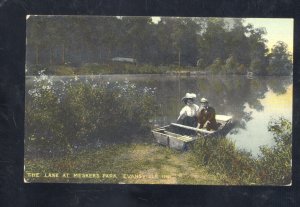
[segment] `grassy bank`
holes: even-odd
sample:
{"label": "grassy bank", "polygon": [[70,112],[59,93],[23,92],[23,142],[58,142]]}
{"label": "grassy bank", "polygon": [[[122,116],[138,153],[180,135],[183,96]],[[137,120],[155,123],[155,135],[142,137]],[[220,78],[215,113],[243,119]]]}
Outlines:
{"label": "grassy bank", "polygon": [[[150,143],[152,139],[147,136],[151,133],[152,123],[148,121],[153,118],[158,109],[154,95],[156,89],[147,87],[139,88],[134,84],[127,81],[120,83],[80,83],[76,76],[73,80],[60,81],[60,87],[55,87],[52,78],[42,74],[38,77],[34,77],[33,86],[28,92],[26,99],[25,112],[25,161],[26,171],[25,175],[27,181],[57,182],[64,182],[135,183],[207,184],[231,184],[286,185],[291,183],[292,135],[292,123],[284,118],[272,120],[266,130],[270,131],[273,135],[275,146],[261,146],[261,155],[255,159],[250,153],[237,149],[234,143],[227,139],[197,139],[193,150],[183,153],[177,152],[164,147],[148,144],[135,144],[129,145],[129,143],[145,142]],[[113,145],[113,143],[126,143],[126,145]],[[102,147],[106,143],[110,147]]]}
{"label": "grassy bank", "polygon": [[153,144],[123,144],[91,149],[86,149],[80,152],[75,153],[50,159],[33,156],[35,158],[26,157],[25,162],[25,179],[29,182],[33,181],[44,182],[80,182],[103,183],[174,184],[229,185],[289,185],[291,182],[291,161],[292,157],[291,136],[291,123],[282,118],[281,119],[270,122],[268,130],[272,132],[274,136],[275,145],[270,147],[264,146],[260,147],[261,153],[258,157],[254,157],[248,152],[236,148],[235,144],[230,139],[222,138],[199,138],[195,143],[190,151],[184,152],[178,151]]}
{"label": "grassy bank", "polygon": [[283,118],[269,121],[268,131],[273,134],[274,146],[260,146],[260,154],[255,158],[251,153],[237,148],[234,142],[229,139],[223,138],[213,138],[207,139],[201,138],[197,140],[192,151],[192,156],[194,159],[196,165],[205,166],[209,168],[212,173],[222,172],[228,176],[231,179],[240,184],[269,185],[290,185],[292,181],[292,126],[291,122]]}
{"label": "grassy bank", "polygon": [[39,71],[44,70],[45,74],[52,75],[87,75],[110,74],[157,74],[172,73],[176,73],[179,71],[189,72],[194,71],[200,71],[204,72],[204,68],[200,69],[199,67],[189,67],[174,65],[163,66],[163,65],[158,66],[147,64],[140,64],[136,65],[128,63],[120,63],[98,64],[93,63],[89,64],[85,64],[80,66],[74,67],[67,65],[56,65],[52,66],[42,65],[33,65],[28,67],[27,75],[38,75]]}
{"label": "grassy bank", "polygon": [[[196,166],[190,152],[183,153],[164,147],[152,144],[136,144],[134,145],[118,145],[106,148],[90,151],[86,151],[75,155],[62,157],[55,159],[35,159],[33,160],[25,159],[25,177],[28,182],[34,181],[45,182],[74,182],[97,183],[133,183],[169,184],[205,184],[213,185],[238,184],[232,180],[228,179],[226,175],[219,173],[211,173],[205,166]],[[31,177],[29,173],[40,173],[38,178]],[[58,177],[49,178],[50,173],[58,173]],[[68,178],[62,176],[70,173]]]}

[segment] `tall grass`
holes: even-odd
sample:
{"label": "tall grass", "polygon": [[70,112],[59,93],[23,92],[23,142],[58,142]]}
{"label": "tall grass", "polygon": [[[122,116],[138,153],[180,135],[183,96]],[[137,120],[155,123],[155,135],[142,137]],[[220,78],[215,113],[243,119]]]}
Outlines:
{"label": "tall grass", "polygon": [[240,184],[256,184],[279,185],[285,185],[291,183],[291,162],[292,156],[291,152],[292,128],[291,122],[283,118],[276,120],[271,120],[267,129],[272,132],[275,145],[271,147],[267,146],[263,146],[260,148],[261,154],[258,158],[253,157],[249,152],[243,150],[237,149],[235,145],[231,140],[223,138],[200,138],[194,143],[193,158],[194,162],[198,165],[207,166],[212,173],[216,174],[221,172],[226,174],[231,179],[235,180]]}

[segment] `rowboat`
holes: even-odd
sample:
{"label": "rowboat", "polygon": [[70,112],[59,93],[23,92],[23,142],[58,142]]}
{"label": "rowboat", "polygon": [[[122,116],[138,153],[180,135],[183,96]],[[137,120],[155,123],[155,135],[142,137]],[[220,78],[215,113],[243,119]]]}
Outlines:
{"label": "rowboat", "polygon": [[181,150],[188,150],[193,142],[201,137],[209,138],[212,137],[223,137],[227,135],[233,127],[232,116],[222,115],[216,115],[216,120],[219,126],[217,130],[211,130],[209,131],[205,129],[201,129],[187,126],[175,123],[151,130],[157,143],[174,149]]}

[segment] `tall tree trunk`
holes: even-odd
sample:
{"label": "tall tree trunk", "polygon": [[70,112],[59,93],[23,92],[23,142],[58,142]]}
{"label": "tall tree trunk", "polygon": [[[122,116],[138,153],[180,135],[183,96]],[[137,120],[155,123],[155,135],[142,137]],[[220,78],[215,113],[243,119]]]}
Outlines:
{"label": "tall tree trunk", "polygon": [[111,57],[112,51],[112,50],[109,46],[108,56],[109,54],[109,59],[113,58]]}
{"label": "tall tree trunk", "polygon": [[36,47],[36,51],[35,56],[36,54],[35,58],[35,62],[37,66],[39,63],[39,49],[37,45]]}
{"label": "tall tree trunk", "polygon": [[85,49],[86,53],[85,51],[86,57],[85,55],[86,59],[86,62],[89,63],[90,63],[90,56],[88,46],[85,46]]}
{"label": "tall tree trunk", "polygon": [[53,63],[53,54],[52,47],[50,47],[50,57],[49,62],[51,66]]}
{"label": "tall tree trunk", "polygon": [[178,56],[178,65],[180,68],[181,64],[181,53],[179,49]]}
{"label": "tall tree trunk", "polygon": [[101,55],[101,49],[102,48],[98,47],[98,62],[101,63],[101,58],[102,60]]}
{"label": "tall tree trunk", "polygon": [[80,45],[77,49],[77,51],[79,55],[78,57],[79,59],[80,65],[82,62],[82,46]]}
{"label": "tall tree trunk", "polygon": [[65,45],[63,42],[62,49],[62,64],[66,63],[65,62]]}

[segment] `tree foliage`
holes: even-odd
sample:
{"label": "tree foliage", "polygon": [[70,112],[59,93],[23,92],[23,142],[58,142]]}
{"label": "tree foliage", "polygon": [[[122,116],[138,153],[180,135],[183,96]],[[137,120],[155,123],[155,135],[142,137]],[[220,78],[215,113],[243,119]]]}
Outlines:
{"label": "tree foliage", "polygon": [[[264,28],[255,28],[252,24],[245,25],[244,19],[238,18],[188,18],[162,17],[158,23],[153,23],[150,17],[98,17],[70,16],[66,17],[60,16],[31,16],[27,21],[27,64],[29,69],[28,74],[34,74],[34,68],[39,65],[69,65],[77,67],[88,63],[107,64],[114,57],[128,57],[136,59],[140,65],[146,64],[156,66],[164,65],[193,66],[199,66],[203,69],[213,68],[213,73],[245,74],[248,70],[258,75],[286,75],[291,73],[292,67],[291,55],[287,50],[286,44],[282,42],[277,43],[269,55],[266,44],[267,40],[264,37],[267,32]],[[215,70],[212,65],[218,58],[226,66]]]}
{"label": "tree foliage", "polygon": [[291,56],[293,56],[288,52],[287,48],[287,44],[281,41],[278,41],[274,47],[273,47],[269,56],[269,65],[267,69],[270,74],[279,75],[290,75],[292,72],[293,67],[292,62]]}

